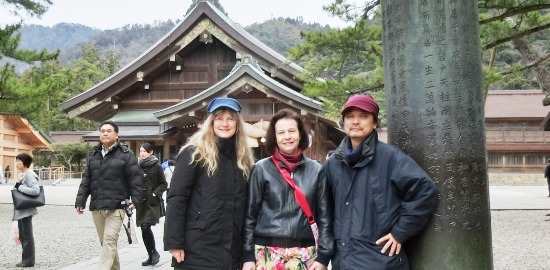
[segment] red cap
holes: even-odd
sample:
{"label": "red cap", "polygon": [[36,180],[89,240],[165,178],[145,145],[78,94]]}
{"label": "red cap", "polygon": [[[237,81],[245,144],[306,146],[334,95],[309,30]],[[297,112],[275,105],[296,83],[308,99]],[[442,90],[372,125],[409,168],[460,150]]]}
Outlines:
{"label": "red cap", "polygon": [[355,95],[350,97],[344,106],[342,110],[341,115],[344,116],[347,112],[353,108],[356,108],[373,114],[374,118],[374,119],[378,119],[379,107],[375,100],[370,95],[358,94],[360,95]]}

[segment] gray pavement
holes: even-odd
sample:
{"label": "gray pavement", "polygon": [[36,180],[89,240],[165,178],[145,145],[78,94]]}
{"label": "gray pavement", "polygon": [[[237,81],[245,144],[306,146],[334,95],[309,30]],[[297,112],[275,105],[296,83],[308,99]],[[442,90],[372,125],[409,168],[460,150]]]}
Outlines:
{"label": "gray pavement", "polygon": [[[121,269],[171,269],[171,257],[168,251],[163,251],[163,244],[162,239],[164,224],[164,218],[161,218],[160,223],[152,227],[156,242],[157,249],[161,255],[159,263],[154,266],[144,267],[140,264],[148,258],[143,244],[141,240],[141,233],[140,229],[136,227],[136,232],[138,240],[137,244],[130,245],[119,250],[119,257],[121,264]],[[46,203],[49,205],[56,205],[73,206],[80,182],[79,178],[57,182],[51,181],[41,181],[46,197]],[[99,256],[91,259],[82,261],[78,263],[62,268],[62,270],[97,270],[98,266]],[[10,190],[13,188],[14,182],[11,180],[9,184],[0,184],[0,203],[12,203],[11,194]],[[120,238],[125,237],[124,232],[121,232]]]}
{"label": "gray pavement", "polygon": [[[491,210],[546,210],[550,209],[550,197],[548,197],[548,188],[545,186],[492,186],[489,188],[490,196],[490,204]],[[119,249],[122,270],[123,269],[170,269],[171,258],[169,253],[162,250],[162,239],[164,224],[164,218],[162,218],[160,224],[152,228],[156,237],[157,247],[161,256],[160,262],[156,266],[146,267],[141,267],[141,262],[147,259],[142,242]],[[73,205],[80,180],[62,180],[54,186],[52,182],[42,181],[46,195],[48,205]],[[64,268],[62,270],[88,270],[97,269],[98,257],[82,261]],[[12,188],[13,184],[0,184],[0,203],[12,203],[9,190]],[[139,228],[137,229],[138,239],[141,240]]]}

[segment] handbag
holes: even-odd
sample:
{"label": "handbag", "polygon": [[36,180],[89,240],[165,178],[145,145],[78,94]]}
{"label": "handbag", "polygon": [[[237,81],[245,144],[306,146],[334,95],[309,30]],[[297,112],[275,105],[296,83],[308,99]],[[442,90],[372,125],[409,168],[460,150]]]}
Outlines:
{"label": "handbag", "polygon": [[38,195],[29,195],[21,192],[17,190],[12,190],[11,189],[13,202],[16,210],[22,210],[36,207],[40,207],[45,205],[45,196],[43,186],[39,186],[40,191]]}
{"label": "handbag", "polygon": [[298,204],[306,216],[311,228],[315,240],[316,250],[318,247],[319,235],[319,231],[314,217],[312,213],[311,209],[303,192],[294,182],[289,172],[279,166],[278,162],[274,156],[271,156],[272,159],[275,165],[287,183],[293,188],[294,192],[295,200],[296,198]]}

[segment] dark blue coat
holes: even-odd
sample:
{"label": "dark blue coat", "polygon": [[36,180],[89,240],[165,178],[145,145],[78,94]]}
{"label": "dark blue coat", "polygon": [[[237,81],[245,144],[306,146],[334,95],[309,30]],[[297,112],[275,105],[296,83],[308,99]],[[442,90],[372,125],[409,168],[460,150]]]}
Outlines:
{"label": "dark blue coat", "polygon": [[375,245],[377,240],[391,232],[394,238],[402,244],[422,230],[430,218],[437,202],[438,196],[437,186],[424,170],[417,165],[414,160],[395,147],[379,141],[375,130],[372,138],[364,143],[361,157],[353,167],[348,166],[345,154],[345,143],[349,138],[345,138],[335,152],[324,165],[327,176],[333,188],[335,201],[335,217],[334,228],[336,244],[336,253],[333,259],[332,264],[334,270],[354,269],[364,269],[367,265],[370,270],[383,269],[409,269],[409,264],[403,246],[399,255],[389,256],[380,252],[384,245]]}

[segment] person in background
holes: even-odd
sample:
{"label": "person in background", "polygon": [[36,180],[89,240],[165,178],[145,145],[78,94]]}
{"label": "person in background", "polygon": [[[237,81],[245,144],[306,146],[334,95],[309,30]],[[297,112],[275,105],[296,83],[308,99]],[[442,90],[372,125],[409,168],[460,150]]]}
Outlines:
{"label": "person in background", "polygon": [[544,171],[544,175],[547,180],[548,187],[548,191],[549,193],[548,197],[550,197],[550,159],[549,159]]}
{"label": "person in background", "polygon": [[11,174],[11,170],[9,165],[7,165],[4,171],[5,179],[5,183],[8,183],[9,178],[10,180]]}
{"label": "person in background", "polygon": [[142,237],[149,258],[141,264],[143,266],[155,265],[159,262],[160,256],[156,249],[154,235],[150,227],[158,224],[161,214],[161,205],[160,201],[167,186],[166,180],[158,159],[154,155],[154,147],[149,143],[143,143],[140,148],[138,163],[144,173],[142,186],[144,187],[143,200],[139,207],[136,208],[136,223],[138,227],[141,227]]}
{"label": "person in background", "polygon": [[[85,208],[87,199],[91,195],[90,209],[102,249],[99,260],[99,269],[106,270],[120,270],[120,265],[117,246],[120,231],[126,212],[124,208],[128,207],[130,211],[139,206],[143,198],[142,191],[143,173],[133,152],[126,146],[118,142],[118,125],[112,121],[105,121],[100,125],[99,134],[100,143],[96,146],[88,158],[86,168],[76,198],[75,206],[77,214],[82,214]],[[122,203],[127,200],[131,200],[130,206]]]}
{"label": "person in background", "polygon": [[200,130],[190,137],[189,141],[180,149],[169,191],[165,222],[164,248],[173,255],[172,266],[176,269],[206,269],[229,270],[239,269],[242,265],[242,230],[246,197],[247,180],[254,161],[252,151],[248,145],[243,123],[239,114],[241,107],[236,99],[222,97],[213,99],[207,107],[208,116]]}
{"label": "person in background", "polygon": [[[303,152],[309,145],[309,139],[300,116],[295,112],[289,109],[283,109],[275,114],[272,118],[266,134],[266,150],[271,156],[258,161],[253,168],[250,179],[244,229],[244,248],[243,255],[244,265],[243,270],[262,269],[295,269],[326,270],[334,251],[334,241],[332,229],[333,210],[332,193],[321,164],[305,156]],[[311,227],[306,211],[311,212],[318,230],[318,248],[316,248],[315,229]],[[304,210],[296,193],[305,195],[304,200],[308,210]]]}
{"label": "person in background", "polygon": [[168,166],[165,170],[164,168],[164,173],[167,184],[167,191],[166,193],[168,197],[168,193],[170,185],[170,184],[173,174],[175,167],[175,162],[173,159],[169,159],[168,162]]}
{"label": "person in background", "polygon": [[323,165],[334,193],[335,208],[334,217],[334,231],[336,242],[336,252],[331,262],[333,270],[348,269],[364,269],[366,265],[370,269],[380,270],[385,269],[409,269],[409,262],[402,246],[409,238],[421,232],[433,214],[438,200],[438,189],[435,183],[413,159],[397,148],[379,141],[375,130],[379,122],[378,118],[379,106],[370,95],[356,95],[349,98],[341,113],[344,131],[347,135],[333,154]]}
{"label": "person in background", "polygon": [[165,159],[161,164],[161,166],[162,170],[166,169],[169,165],[168,164],[168,160]]}
{"label": "person in background", "polygon": [[[19,210],[14,209],[13,220],[18,222],[19,237],[22,247],[22,258],[21,262],[16,264],[17,267],[33,267],[35,264],[35,244],[33,234],[32,219],[34,215],[38,214],[37,207]],[[14,187],[17,190],[22,193],[35,196],[39,194],[40,191],[38,183],[38,176],[33,171],[29,169],[32,163],[32,157],[25,153],[16,155],[16,169],[22,172],[18,175],[18,179]]]}

